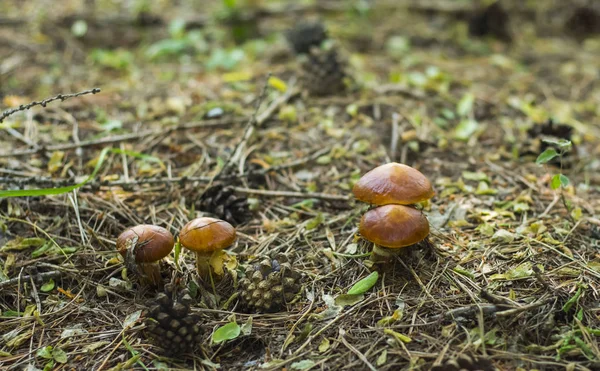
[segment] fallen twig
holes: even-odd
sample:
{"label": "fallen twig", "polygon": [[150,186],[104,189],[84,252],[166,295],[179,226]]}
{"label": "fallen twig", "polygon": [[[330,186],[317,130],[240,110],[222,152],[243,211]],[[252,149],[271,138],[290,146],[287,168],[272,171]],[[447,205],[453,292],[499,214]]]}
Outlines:
{"label": "fallen twig", "polygon": [[98,88],[95,88],[87,90],[81,92],[69,94],[58,94],[57,96],[40,101],[34,101],[28,104],[24,105],[4,111],[0,116],[0,124],[5,119],[11,115],[20,111],[24,111],[29,109],[35,106],[40,105],[45,108],[47,104],[57,100],[64,101],[70,98],[78,97],[83,95],[100,93],[98,92],[102,91]]}
{"label": "fallen twig", "polygon": [[4,281],[0,282],[0,290],[10,286],[19,284],[21,282],[27,282],[31,280],[37,281],[38,280],[44,280],[46,279],[59,277],[63,274],[59,271],[49,271],[31,275],[25,275],[17,277]]}
{"label": "fallen twig", "polygon": [[323,193],[319,193],[284,191],[272,191],[268,190],[252,189],[240,187],[234,187],[233,189],[237,192],[264,196],[279,197],[287,197],[310,198],[314,198],[327,200],[342,201],[346,201],[350,200],[350,197],[345,195],[336,195]]}
{"label": "fallen twig", "polygon": [[175,131],[203,128],[213,128],[242,122],[241,118],[229,118],[231,119],[214,120],[210,120],[188,123],[168,128],[158,132],[152,129],[133,133],[111,136],[93,140],[81,141],[77,143],[69,143],[46,146],[24,150],[0,153],[0,158],[5,157],[14,157],[30,155],[46,151],[51,151],[66,150],[91,146],[123,142],[155,135],[167,135]]}

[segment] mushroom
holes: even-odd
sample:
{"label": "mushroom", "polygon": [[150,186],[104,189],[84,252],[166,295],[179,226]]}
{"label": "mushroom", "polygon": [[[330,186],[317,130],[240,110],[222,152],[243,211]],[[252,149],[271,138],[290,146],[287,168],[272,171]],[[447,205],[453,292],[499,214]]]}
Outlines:
{"label": "mushroom", "polygon": [[142,280],[156,286],[160,284],[161,280],[159,261],[170,253],[174,246],[174,240],[173,235],[166,229],[158,226],[145,224],[135,226],[128,229],[121,233],[117,239],[117,251],[125,258],[126,264],[134,264],[140,274]]}
{"label": "mushroom", "polygon": [[196,254],[196,263],[198,274],[204,279],[209,278],[211,274],[210,260],[213,253],[229,246],[233,243],[236,237],[236,231],[234,227],[226,221],[214,218],[206,217],[194,219],[185,225],[182,229],[179,236],[179,241],[182,246],[192,251]]}
{"label": "mushroom", "polygon": [[394,162],[382,165],[370,171],[360,178],[353,188],[353,193],[358,200],[375,205],[380,205],[395,204],[406,205],[415,204],[430,199],[434,194],[430,181],[419,171],[409,166],[402,164]]}
{"label": "mushroom", "polygon": [[[370,210],[365,213],[361,219],[359,227],[359,231],[362,236],[369,241],[375,244],[373,253],[378,255],[387,256],[397,251],[389,249],[396,249],[416,244],[426,239],[429,234],[429,224],[427,219],[421,211],[409,206],[399,205],[384,205]],[[388,249],[379,248],[384,247]]]}
{"label": "mushroom", "polygon": [[416,244],[426,239],[429,233],[429,226],[426,216],[420,211],[411,206],[404,206],[415,204],[429,199],[435,195],[430,181],[419,171],[409,166],[393,162],[375,168],[360,178],[353,188],[353,193],[358,200],[379,206],[366,212],[361,219],[359,230],[362,236],[375,244],[372,257],[374,261],[376,255],[387,256],[399,252],[398,248]]}

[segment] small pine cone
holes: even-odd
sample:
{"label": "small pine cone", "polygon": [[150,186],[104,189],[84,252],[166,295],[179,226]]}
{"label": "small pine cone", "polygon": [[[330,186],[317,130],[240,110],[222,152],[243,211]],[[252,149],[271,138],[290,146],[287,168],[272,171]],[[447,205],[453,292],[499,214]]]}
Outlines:
{"label": "small pine cone", "polygon": [[509,27],[509,15],[500,4],[500,2],[495,2],[485,8],[477,10],[472,16],[469,21],[469,35],[477,37],[492,36],[506,42],[510,42],[513,39]]}
{"label": "small pine cone", "polygon": [[283,308],[285,303],[291,301],[300,289],[301,274],[293,268],[285,256],[281,255],[274,259],[265,258],[257,264],[250,264],[246,269],[246,277],[240,281],[240,295],[242,303],[249,309],[254,309],[261,312],[275,312]]}
{"label": "small pine cone", "polygon": [[286,36],[288,42],[293,50],[298,54],[306,54],[310,52],[311,47],[319,47],[327,38],[327,32],[323,24],[316,22],[303,22],[298,24],[293,28],[287,31]]}
{"label": "small pine cone", "polygon": [[310,52],[301,62],[301,76],[302,84],[307,91],[312,95],[317,96],[324,96],[337,94],[346,91],[346,81],[348,77],[346,61],[342,59],[337,49],[333,47],[326,49],[312,47]]}
{"label": "small pine cone", "polygon": [[431,371],[496,371],[497,369],[490,360],[481,357],[471,356],[465,354],[461,354],[455,358],[447,360],[447,361],[440,365],[436,365],[431,368]]}
{"label": "small pine cone", "polygon": [[230,223],[234,226],[248,221],[251,215],[247,198],[236,196],[232,188],[217,184],[207,189],[197,202],[197,208],[202,211],[216,215],[217,217]]}
{"label": "small pine cone", "polygon": [[202,340],[202,333],[199,325],[200,319],[198,315],[190,313],[190,305],[193,300],[186,291],[182,291],[178,296],[177,300],[172,300],[172,293],[167,290],[165,293],[159,293],[153,301],[154,305],[151,306],[148,312],[147,326],[150,334],[156,340],[157,344],[169,354],[178,354],[193,350]]}

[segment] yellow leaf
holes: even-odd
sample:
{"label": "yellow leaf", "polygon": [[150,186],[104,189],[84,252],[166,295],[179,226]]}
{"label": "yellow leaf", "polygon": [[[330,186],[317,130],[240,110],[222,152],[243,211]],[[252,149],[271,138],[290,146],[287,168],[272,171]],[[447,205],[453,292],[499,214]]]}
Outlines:
{"label": "yellow leaf", "polygon": [[247,71],[237,71],[239,72],[235,72],[225,73],[223,76],[223,80],[228,83],[232,82],[245,81],[250,80],[253,76],[251,72]]}
{"label": "yellow leaf", "polygon": [[230,263],[231,259],[237,262],[235,257],[230,257],[224,250],[218,250],[213,252],[210,259],[209,263],[212,268],[214,273],[218,276],[222,276],[224,273],[224,267],[226,263]]}
{"label": "yellow leaf", "polygon": [[54,152],[53,152],[49,160],[48,165],[48,171],[52,174],[56,172],[61,168],[63,159],[65,154],[63,151],[56,151]]}
{"label": "yellow leaf", "polygon": [[8,95],[3,98],[3,102],[5,106],[10,107],[16,107],[29,103],[29,100],[25,97],[12,95]]}
{"label": "yellow leaf", "polygon": [[270,86],[282,92],[288,91],[287,90],[287,84],[282,80],[276,77],[272,76],[269,79],[268,83],[269,85]]}
{"label": "yellow leaf", "polygon": [[384,333],[390,335],[392,335],[396,340],[400,342],[407,343],[411,342],[412,340],[411,338],[403,334],[397,332],[390,329],[384,329]]}

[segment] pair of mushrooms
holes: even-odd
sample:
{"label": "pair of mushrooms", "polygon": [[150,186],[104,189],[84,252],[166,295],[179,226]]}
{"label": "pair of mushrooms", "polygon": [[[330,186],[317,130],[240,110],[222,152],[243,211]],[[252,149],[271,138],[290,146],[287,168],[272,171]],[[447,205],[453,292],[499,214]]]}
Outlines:
{"label": "pair of mushrooms", "polygon": [[359,231],[362,237],[375,244],[373,254],[385,256],[392,254],[399,250],[391,250],[413,245],[422,241],[429,235],[429,223],[425,215],[413,205],[430,199],[434,194],[430,181],[419,171],[407,165],[396,163],[390,163],[380,166],[366,173],[353,187],[353,193],[358,200],[377,206],[364,214],[360,222]]}
{"label": "pair of mushrooms", "polygon": [[[117,249],[127,262],[135,262],[137,268],[143,281],[155,285],[159,285],[161,281],[159,262],[171,252],[175,244],[173,235],[166,229],[158,226],[144,224],[127,229],[117,238]],[[210,277],[210,259],[213,253],[229,246],[233,243],[236,237],[236,230],[232,225],[225,221],[218,219],[206,217],[193,219],[182,228],[179,237],[179,243],[185,248],[196,254],[196,264],[199,275],[204,279]]]}

